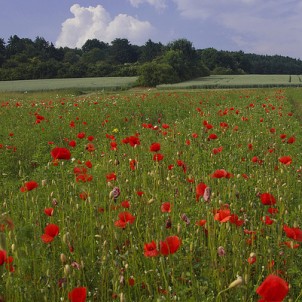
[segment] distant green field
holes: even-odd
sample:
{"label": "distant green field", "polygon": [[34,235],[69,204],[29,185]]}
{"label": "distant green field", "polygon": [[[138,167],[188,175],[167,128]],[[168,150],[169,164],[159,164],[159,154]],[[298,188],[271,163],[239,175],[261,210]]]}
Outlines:
{"label": "distant green field", "polygon": [[302,76],[298,75],[213,75],[206,77],[202,77],[192,80],[180,83],[174,84],[165,84],[157,86],[158,89],[194,89],[229,88],[256,88],[279,87],[298,87],[302,86]]}
{"label": "distant green field", "polygon": [[27,80],[13,81],[0,81],[0,92],[17,91],[21,92],[30,91],[41,91],[48,90],[67,89],[71,89],[75,88],[80,89],[103,90],[101,89],[112,90],[120,90],[131,87],[136,81],[137,77],[98,77],[96,78],[78,78],[56,79]]}

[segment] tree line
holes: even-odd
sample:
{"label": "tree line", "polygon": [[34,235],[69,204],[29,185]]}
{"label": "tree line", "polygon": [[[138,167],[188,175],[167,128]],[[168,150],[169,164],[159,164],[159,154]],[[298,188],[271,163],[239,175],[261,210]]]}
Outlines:
{"label": "tree line", "polygon": [[266,55],[246,54],[241,51],[225,51],[212,48],[200,49],[195,49],[192,43],[186,39],[178,39],[167,44],[157,43],[149,39],[143,46],[132,45],[126,38],[117,38],[109,44],[97,39],[90,39],[80,48],[61,47],[57,48],[42,37],[37,37],[33,40],[15,35],[9,38],[7,42],[0,38],[0,80],[15,80],[61,78],[99,77],[108,76],[138,76],[138,84],[148,86],[167,83],[174,83],[212,74],[302,74],[302,60],[277,55],[273,56]]}

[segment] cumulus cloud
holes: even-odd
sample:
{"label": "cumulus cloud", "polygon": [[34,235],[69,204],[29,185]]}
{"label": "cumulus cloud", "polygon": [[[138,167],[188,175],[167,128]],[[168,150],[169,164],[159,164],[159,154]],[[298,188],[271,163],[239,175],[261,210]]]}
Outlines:
{"label": "cumulus cloud", "polygon": [[56,42],[56,47],[66,46],[72,48],[76,47],[80,48],[89,39],[97,39],[108,43],[112,42],[115,38],[127,38],[132,43],[139,45],[145,43],[148,37],[152,32],[154,28],[148,21],[142,21],[134,17],[124,14],[120,14],[112,18],[109,13],[105,10],[103,6],[99,5],[95,7],[90,6],[88,7],[82,7],[78,4],[71,5],[70,12],[75,16],[64,21],[62,24],[61,32]]}
{"label": "cumulus cloud", "polygon": [[[299,51],[302,47],[302,38],[301,34],[302,26],[301,20],[302,8],[301,2],[297,0],[270,0],[266,1],[260,0],[218,0],[214,1],[210,0],[173,0],[180,14],[183,18],[195,20],[205,24],[208,22],[215,25],[222,31],[227,31],[229,39],[242,50],[256,53],[288,55],[300,57]],[[297,52],[293,51],[293,45],[295,45]]]}
{"label": "cumulus cloud", "polygon": [[166,2],[166,0],[129,0],[132,6],[137,7],[142,4],[146,3],[150,5],[155,7],[158,10],[162,10],[166,8],[167,7]]}

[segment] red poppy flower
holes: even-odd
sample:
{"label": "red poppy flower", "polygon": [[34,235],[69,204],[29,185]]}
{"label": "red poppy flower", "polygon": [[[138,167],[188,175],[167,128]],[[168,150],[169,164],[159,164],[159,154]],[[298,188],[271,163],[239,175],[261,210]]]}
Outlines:
{"label": "red poppy flower", "polygon": [[196,222],[195,225],[200,226],[204,226],[206,224],[206,220],[200,220]]}
{"label": "red poppy flower", "polygon": [[76,147],[76,141],[73,140],[69,142],[69,146],[72,147]]}
{"label": "red poppy flower", "polygon": [[287,140],[288,145],[289,144],[293,144],[296,140],[297,139],[293,136],[291,137]]}
{"label": "red poppy flower", "polygon": [[132,171],[136,170],[137,165],[137,161],[135,159],[131,159],[133,160],[130,160],[129,164],[130,168]]}
{"label": "red poppy flower", "polygon": [[297,227],[293,227],[291,228],[286,225],[284,225],[283,228],[284,232],[285,232],[287,237],[299,242],[302,242],[302,231],[301,229]]}
{"label": "red poppy flower", "polygon": [[60,159],[69,160],[71,158],[71,154],[69,150],[65,148],[55,147],[55,148],[51,150],[51,156],[52,156],[54,160]]}
{"label": "red poppy flower", "polygon": [[94,144],[90,143],[89,142],[86,146],[86,150],[89,152],[92,152],[96,150]]}
{"label": "red poppy flower", "polygon": [[83,200],[87,200],[87,199],[89,196],[89,194],[85,192],[81,192],[79,195],[79,198]]}
{"label": "red poppy flower", "polygon": [[164,213],[170,213],[171,211],[171,206],[170,202],[165,202],[161,204],[161,212]]}
{"label": "red poppy flower", "polygon": [[219,221],[222,223],[229,221],[231,217],[231,211],[228,209],[221,209],[217,210],[214,216],[214,220]]}
{"label": "red poppy flower", "polygon": [[167,124],[162,124],[162,128],[167,129],[169,128],[169,125]]}
{"label": "red poppy flower", "polygon": [[79,139],[83,139],[85,137],[85,133],[83,132],[80,132],[80,134],[79,132],[77,136]]}
{"label": "red poppy flower", "polygon": [[164,159],[164,155],[160,154],[161,153],[156,153],[155,155],[154,153],[153,160],[158,162],[163,160]]}
{"label": "red poppy flower", "polygon": [[255,263],[257,259],[255,255],[256,254],[251,253],[251,254],[247,260],[250,265],[254,264]]}
{"label": "red poppy flower", "polygon": [[128,141],[130,145],[130,146],[135,147],[138,145],[140,145],[140,142],[139,137],[135,136],[130,136],[128,139]]}
{"label": "red poppy flower", "polygon": [[272,194],[268,193],[264,193],[260,195],[260,198],[263,205],[272,205],[276,204],[276,200],[274,196]]}
{"label": "red poppy flower", "polygon": [[110,144],[110,150],[117,151],[117,143],[115,141],[111,141]]}
{"label": "red poppy flower", "polygon": [[46,208],[45,207],[44,212],[47,216],[52,216],[54,211],[54,209],[52,208]]}
{"label": "red poppy flower", "polygon": [[208,136],[208,140],[213,140],[218,138],[219,137],[215,134],[211,134]]}
{"label": "red poppy flower", "polygon": [[196,201],[199,201],[200,197],[202,197],[204,195],[205,191],[205,190],[207,187],[207,185],[203,183],[199,183],[196,187]]}
{"label": "red poppy flower", "polygon": [[132,224],[134,223],[135,219],[135,218],[131,213],[127,212],[122,212],[118,214],[119,220],[115,221],[114,225],[117,227],[121,228],[125,228],[127,224],[127,223]]}
{"label": "red poppy flower", "polygon": [[219,169],[217,170],[212,174],[211,175],[212,178],[231,178],[233,175],[225,170],[223,169]]}
{"label": "red poppy flower", "polygon": [[141,197],[144,193],[143,191],[137,191],[137,193],[136,191],[137,195]]}
{"label": "red poppy flower", "polygon": [[6,259],[6,255],[7,255],[5,250],[0,250],[0,265],[3,265],[5,263]]}
{"label": "red poppy flower", "polygon": [[30,191],[38,187],[38,183],[34,181],[29,181],[25,183],[23,187],[20,188],[21,193],[22,192],[25,192]]}
{"label": "red poppy flower", "polygon": [[156,152],[160,151],[161,145],[160,147],[160,143],[155,142],[157,143],[152,143],[150,147],[150,151],[152,152]]}
{"label": "red poppy flower", "polygon": [[278,213],[278,209],[277,208],[273,208],[272,207],[268,208],[268,214],[269,212],[272,216],[273,215]]}
{"label": "red poppy flower", "polygon": [[89,141],[93,141],[94,140],[94,136],[91,135],[87,137],[88,142]]}
{"label": "red poppy flower", "polygon": [[288,248],[295,249],[299,247],[301,245],[299,244],[298,244],[293,241],[287,241],[279,244],[282,245],[282,244],[287,246]]}
{"label": "red poppy flower", "polygon": [[130,286],[134,286],[135,284],[135,279],[132,277],[131,276],[128,280],[129,287]]}
{"label": "red poppy flower", "polygon": [[286,296],[289,290],[289,286],[288,286],[287,282],[278,276],[272,274],[266,277],[266,278],[258,288],[257,287],[256,293],[262,297],[263,298],[259,301],[268,302],[282,302],[283,300]]}
{"label": "red poppy flower", "polygon": [[269,216],[266,215],[265,217],[261,217],[263,218],[261,219],[264,224],[268,225],[272,225],[274,223],[274,219],[273,221]]}
{"label": "red poppy flower", "polygon": [[75,288],[71,291],[68,294],[68,299],[72,302],[85,302],[86,300],[87,291],[86,287],[79,287]]}
{"label": "red poppy flower", "polygon": [[178,236],[170,236],[165,239],[165,241],[160,241],[160,253],[165,256],[175,253],[179,248],[181,244],[181,241]]}
{"label": "red poppy flower", "polygon": [[85,166],[88,168],[92,168],[92,165],[91,160],[90,162],[89,160],[85,162]]}
{"label": "red poppy flower", "polygon": [[53,241],[55,237],[59,234],[59,227],[55,224],[49,224],[45,227],[44,232],[44,233],[41,237],[44,243],[49,243]]}
{"label": "red poppy flower", "polygon": [[155,241],[150,242],[152,243],[145,243],[144,246],[144,256],[147,257],[155,257],[159,255],[159,250],[158,252],[157,247]]}
{"label": "red poppy flower", "polygon": [[107,182],[114,181],[115,181],[117,177],[115,173],[113,172],[106,175]]}
{"label": "red poppy flower", "polygon": [[75,167],[73,170],[74,174],[76,175],[83,174],[87,173],[87,169],[84,167]]}
{"label": "red poppy flower", "polygon": [[289,156],[285,156],[281,157],[277,160],[280,160],[278,161],[286,165],[290,165],[292,162],[292,158]]}
{"label": "red poppy flower", "polygon": [[76,182],[82,182],[84,183],[89,182],[93,180],[93,176],[89,174],[78,174],[76,178]]}
{"label": "red poppy flower", "polygon": [[235,214],[231,214],[230,218],[229,219],[230,223],[237,225],[235,226],[240,226],[244,224],[244,220],[243,219],[239,219],[238,215]]}
{"label": "red poppy flower", "polygon": [[221,152],[222,152],[223,148],[222,145],[221,147],[215,148],[212,149],[212,154],[216,155],[217,154]]}
{"label": "red poppy flower", "polygon": [[130,208],[130,202],[127,200],[123,200],[125,201],[121,202],[121,206],[124,208]]}

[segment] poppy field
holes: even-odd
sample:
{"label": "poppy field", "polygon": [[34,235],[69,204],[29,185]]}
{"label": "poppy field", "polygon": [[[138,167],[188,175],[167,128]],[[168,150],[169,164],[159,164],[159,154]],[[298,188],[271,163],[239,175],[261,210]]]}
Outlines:
{"label": "poppy field", "polygon": [[289,89],[269,89],[170,91],[132,91],[117,93],[99,93],[77,96],[54,92],[0,95],[0,189],[0,301],[69,301],[73,302],[96,301],[243,301],[302,301],[302,208],[302,130],[296,109],[289,100]]}

